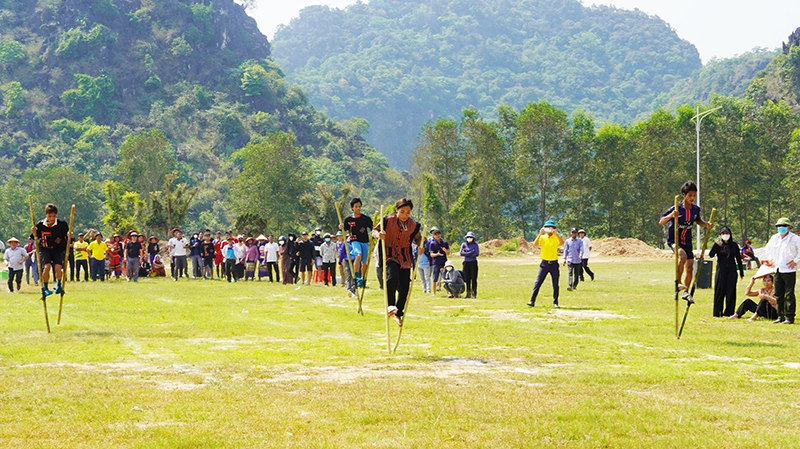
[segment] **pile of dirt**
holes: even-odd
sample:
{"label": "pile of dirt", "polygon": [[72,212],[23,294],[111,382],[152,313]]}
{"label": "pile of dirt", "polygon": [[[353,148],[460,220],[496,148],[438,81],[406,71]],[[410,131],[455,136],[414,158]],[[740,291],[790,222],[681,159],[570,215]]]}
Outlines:
{"label": "pile of dirt", "polygon": [[[672,253],[667,251],[661,251],[651,246],[640,240],[632,238],[626,238],[622,239],[613,237],[592,241],[592,256],[624,257],[641,258],[668,258],[672,257]],[[519,248],[516,252],[510,254],[539,256],[540,249],[521,237],[515,239],[509,240],[494,239],[479,244],[481,255],[490,257],[497,255],[509,254],[509,252],[500,250],[501,247],[506,246],[506,248],[515,246]],[[508,244],[515,241],[517,244]]]}
{"label": "pile of dirt", "polygon": [[672,257],[672,253],[663,251],[653,247],[640,240],[633,238],[627,238],[621,239],[613,237],[609,237],[604,239],[592,241],[592,256],[628,257],[645,258],[667,258]]}

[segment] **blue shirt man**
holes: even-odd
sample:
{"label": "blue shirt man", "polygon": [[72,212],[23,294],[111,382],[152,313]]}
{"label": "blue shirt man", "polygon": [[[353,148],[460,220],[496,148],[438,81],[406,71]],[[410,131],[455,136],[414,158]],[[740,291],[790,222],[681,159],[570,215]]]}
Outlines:
{"label": "blue shirt man", "polygon": [[569,266],[568,273],[568,278],[569,284],[567,290],[570,291],[576,289],[581,274],[582,264],[581,254],[583,253],[583,241],[577,237],[577,228],[572,227],[570,231],[571,237],[564,242],[564,264]]}

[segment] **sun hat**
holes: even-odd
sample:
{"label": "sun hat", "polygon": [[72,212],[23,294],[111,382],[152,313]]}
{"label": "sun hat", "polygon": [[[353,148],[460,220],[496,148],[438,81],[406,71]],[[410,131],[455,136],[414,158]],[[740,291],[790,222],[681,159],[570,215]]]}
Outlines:
{"label": "sun hat", "polygon": [[432,234],[436,232],[440,232],[439,228],[435,226],[433,226],[430,231],[431,235]]}
{"label": "sun hat", "polygon": [[586,231],[583,229],[579,229],[578,232],[579,235],[581,233],[586,234]]}
{"label": "sun hat", "polygon": [[284,236],[282,235],[277,239],[280,241],[284,240],[282,241],[284,241],[288,239]]}
{"label": "sun hat", "polygon": [[451,266],[452,268],[453,264],[452,261],[449,260],[445,262],[444,267],[446,267]]}
{"label": "sun hat", "polygon": [[472,237],[470,238],[475,238],[474,232],[470,231],[465,235],[465,239],[466,238]]}
{"label": "sun hat", "polygon": [[331,238],[331,237],[330,233],[325,233],[323,236],[323,238]]}
{"label": "sun hat", "polygon": [[256,240],[261,241],[263,240],[264,241],[268,240],[267,237],[262,234],[260,234],[256,239]]}
{"label": "sun hat", "polygon": [[554,221],[552,220],[548,220],[544,223],[544,227],[551,227],[556,228],[556,225]]}
{"label": "sun hat", "polygon": [[771,267],[764,264],[762,264],[759,268],[757,272],[753,277],[753,279],[759,279],[764,277],[768,275],[773,275],[776,271],[775,267]]}
{"label": "sun hat", "polygon": [[7,243],[15,242],[20,243],[20,241],[14,237],[12,237],[7,240]]}
{"label": "sun hat", "polygon": [[793,223],[788,219],[790,218],[783,217],[779,218],[775,225],[776,227],[779,226],[784,226],[793,227]]}
{"label": "sun hat", "polygon": [[342,231],[340,230],[341,231],[337,231],[336,236],[340,236],[343,235]]}
{"label": "sun hat", "polygon": [[157,243],[159,240],[159,238],[157,236],[153,235],[151,236],[150,236],[148,240],[150,241],[155,240]]}

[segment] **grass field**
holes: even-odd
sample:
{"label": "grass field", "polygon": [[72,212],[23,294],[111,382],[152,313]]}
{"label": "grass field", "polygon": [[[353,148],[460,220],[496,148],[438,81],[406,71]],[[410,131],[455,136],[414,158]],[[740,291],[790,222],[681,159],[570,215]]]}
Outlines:
{"label": "grass field", "polygon": [[526,306],[537,268],[536,260],[482,259],[478,299],[434,298],[415,289],[400,347],[395,355],[387,355],[382,292],[368,289],[363,317],[356,314],[355,300],[345,298],[343,288],[206,281],[145,280],[137,284],[118,282],[69,284],[61,326],[56,326],[57,299],[48,301],[53,332],[46,334],[41,305],[32,286],[18,294],[0,294],[0,448],[334,448],[357,447],[461,448],[578,447],[713,447],[718,448],[799,447],[800,399],[800,327],[711,318],[711,290],[699,290],[681,341],[674,338],[673,270],[671,261],[613,260],[592,262],[598,280],[581,284],[576,292],[566,292],[566,270],[562,268],[561,309],[551,309],[551,289],[546,285],[534,309]]}

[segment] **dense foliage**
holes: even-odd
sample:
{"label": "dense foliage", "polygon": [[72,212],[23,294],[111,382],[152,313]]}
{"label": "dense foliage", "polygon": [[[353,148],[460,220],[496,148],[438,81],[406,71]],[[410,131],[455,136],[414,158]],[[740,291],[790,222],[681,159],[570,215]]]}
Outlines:
{"label": "dense foliage", "polygon": [[[346,182],[356,194],[366,186],[365,201],[388,200],[405,192],[406,180],[388,166],[388,160],[363,140],[369,124],[359,119],[336,123],[314,109],[302,89],[287,82],[280,67],[270,58],[270,46],[252,18],[230,0],[41,0],[37,1],[0,1],[0,194],[7,200],[0,207],[0,235],[22,235],[28,219],[27,194],[34,193],[38,216],[45,201],[59,199],[62,209],[77,202],[77,227],[100,226],[102,218],[108,231],[133,226],[161,233],[171,224],[220,228],[231,227],[251,192],[246,187],[233,202],[230,188],[243,188],[235,179],[249,165],[248,152],[237,153],[241,148],[271,139],[273,135],[289,136],[298,158],[289,162],[276,158],[266,162],[278,166],[264,182],[280,184],[288,172],[304,173],[302,195],[316,196],[318,191],[339,192]],[[295,213],[281,218],[287,226],[307,226],[327,216],[327,205],[313,204],[309,207],[294,208]],[[165,208],[190,200],[184,214],[167,213]],[[273,212],[254,203],[248,210],[265,217]],[[36,178],[42,176],[71,181],[59,186]]]}
{"label": "dense foliage", "polygon": [[[665,231],[657,226],[658,217],[670,206],[683,181],[695,179],[695,126],[691,119],[697,111],[690,106],[680,106],[674,114],[662,109],[655,112],[648,120],[631,125],[605,124],[596,131],[592,117],[582,113],[568,114],[543,100],[516,111],[507,107],[499,108],[497,120],[486,120],[475,109],[466,110],[459,122],[442,118],[425,126],[415,153],[414,174],[427,219],[441,227],[452,240],[472,229],[483,239],[524,235],[531,239],[546,219],[557,219],[560,228],[583,227],[593,236],[637,237],[657,246],[665,242]],[[711,207],[718,208],[716,223],[731,226],[737,239],[752,238],[762,243],[774,232],[773,223],[781,216],[800,217],[800,119],[785,102],[757,104],[746,98],[713,96],[708,107],[722,107],[702,122],[700,199],[706,219]]]}
{"label": "dense foliage", "polygon": [[493,115],[497,104],[507,104],[519,108],[542,99],[566,111],[585,110],[602,122],[611,121],[627,123],[643,113],[650,113],[657,99],[662,105],[666,100],[658,97],[702,66],[695,46],[680,39],[664,21],[641,12],[622,10],[611,7],[585,7],[576,0],[446,0],[431,2],[420,0],[373,0],[340,10],[321,6],[306,7],[290,25],[278,30],[273,41],[275,54],[291,79],[307,89],[313,103],[336,118],[364,117],[372,124],[369,139],[397,166],[408,166],[413,143],[421,126],[431,118],[459,116],[462,108],[471,105],[487,117]]}

